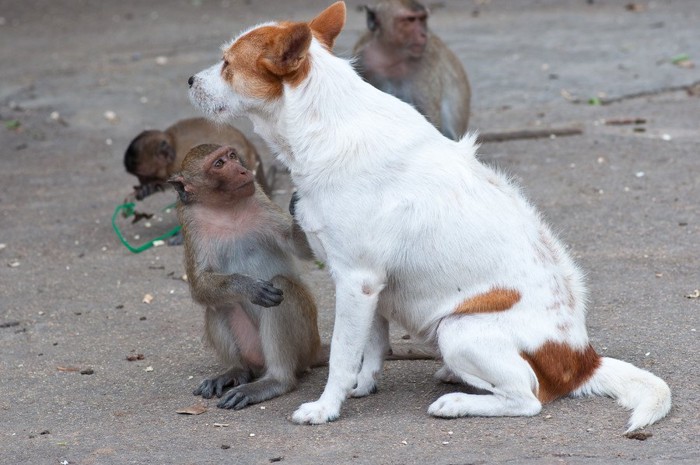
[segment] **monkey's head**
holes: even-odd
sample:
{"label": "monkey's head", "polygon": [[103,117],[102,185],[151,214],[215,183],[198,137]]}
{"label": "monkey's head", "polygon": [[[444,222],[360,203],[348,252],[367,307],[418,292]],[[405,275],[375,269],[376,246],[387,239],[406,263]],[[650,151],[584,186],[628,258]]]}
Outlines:
{"label": "monkey's head", "polygon": [[170,139],[165,132],[154,130],[148,130],[140,133],[137,137],[132,140],[125,153],[124,160],[124,164],[127,172],[134,175],[139,179],[139,183],[143,185],[154,182],[163,182],[167,180],[169,172],[168,168],[176,161],[176,154],[175,150],[171,144]]}
{"label": "monkey's head", "polygon": [[429,11],[425,6],[415,0],[382,0],[375,7],[365,6],[368,29],[386,45],[396,51],[401,51],[410,58],[421,58],[427,45],[429,33],[427,23]]}
{"label": "monkey's head", "polygon": [[182,204],[187,205],[195,203],[216,207],[230,207],[232,202],[252,196],[255,191],[254,173],[244,166],[235,149],[229,146],[221,146],[213,144],[201,144],[191,149],[187,154],[183,162],[181,172],[171,177],[168,181],[177,191]]}

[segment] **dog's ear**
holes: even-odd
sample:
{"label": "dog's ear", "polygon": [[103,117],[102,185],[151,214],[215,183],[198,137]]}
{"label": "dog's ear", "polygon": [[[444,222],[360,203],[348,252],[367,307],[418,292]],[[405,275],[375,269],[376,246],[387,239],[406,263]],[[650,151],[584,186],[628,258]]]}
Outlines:
{"label": "dog's ear", "polygon": [[315,36],[328,50],[332,50],[335,40],[340,33],[344,26],[346,18],[346,7],[344,1],[338,1],[327,8],[308,24]]}
{"label": "dog's ear", "polygon": [[263,63],[269,71],[278,76],[285,76],[299,69],[306,59],[307,54],[312,38],[311,31],[308,25],[304,23],[296,23],[285,28],[284,32],[276,37],[269,54],[263,59]]}

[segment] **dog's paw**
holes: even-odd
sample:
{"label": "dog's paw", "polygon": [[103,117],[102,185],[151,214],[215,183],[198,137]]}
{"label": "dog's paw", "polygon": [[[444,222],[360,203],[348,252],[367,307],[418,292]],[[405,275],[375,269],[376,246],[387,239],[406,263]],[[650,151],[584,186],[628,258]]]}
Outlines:
{"label": "dog's paw", "polygon": [[333,421],[339,417],[339,408],[333,408],[320,401],[319,401],[302,404],[294,413],[292,419],[295,423],[302,424],[321,424]]}
{"label": "dog's paw", "polygon": [[429,414],[436,417],[449,418],[454,418],[468,415],[468,407],[469,399],[467,395],[462,393],[450,393],[442,396],[430,405],[428,409]]}

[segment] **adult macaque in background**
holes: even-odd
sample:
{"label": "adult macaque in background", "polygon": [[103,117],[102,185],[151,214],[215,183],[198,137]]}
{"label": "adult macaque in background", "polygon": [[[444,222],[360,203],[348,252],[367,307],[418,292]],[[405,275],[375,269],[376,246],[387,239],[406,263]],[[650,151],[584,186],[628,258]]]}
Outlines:
{"label": "adult macaque in background", "polygon": [[227,125],[218,125],[204,118],[192,118],[179,121],[163,131],[157,130],[145,130],[133,139],[125,153],[124,160],[125,170],[139,178],[139,186],[135,186],[135,199],[140,200],[167,187],[168,178],[180,169],[184,158],[190,149],[197,145],[207,143],[232,146],[237,150],[244,165],[255,173],[256,180],[265,192],[269,193],[272,186],[272,179],[266,179],[260,158],[255,148],[238,129]]}
{"label": "adult macaque in background", "polygon": [[[412,105],[446,136],[456,141],[467,132],[470,113],[471,90],[467,76],[459,60],[447,46],[427,28],[429,13],[426,7],[414,0],[383,0],[373,7],[366,6],[368,32],[360,38],[354,48],[357,72],[372,85]],[[580,135],[583,129],[576,125],[556,128],[526,128],[492,132],[481,132],[478,137],[479,143]]]}
{"label": "adult macaque in background", "polygon": [[368,31],[359,40],[353,49],[357,60],[356,69],[361,76],[374,86],[412,105],[446,136],[456,140],[464,135],[468,127],[471,93],[469,82],[463,67],[459,60],[438,37],[431,33],[427,24],[429,13],[426,7],[414,0],[383,0],[373,7],[366,6]]}

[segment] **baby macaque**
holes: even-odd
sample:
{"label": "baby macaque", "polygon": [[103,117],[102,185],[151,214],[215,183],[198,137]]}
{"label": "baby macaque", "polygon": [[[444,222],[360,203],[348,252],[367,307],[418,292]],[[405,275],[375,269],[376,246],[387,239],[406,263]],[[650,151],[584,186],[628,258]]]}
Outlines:
{"label": "baby macaque", "polygon": [[458,58],[443,42],[428,29],[427,21],[430,11],[416,0],[383,0],[373,7],[366,6],[368,31],[359,39],[354,48],[354,54],[357,58],[357,72],[372,85],[412,105],[446,136],[455,140],[461,138],[467,130],[470,111],[471,90],[466,73]]}
{"label": "baby macaque", "polygon": [[[157,191],[161,191],[168,186],[167,182],[169,177],[180,169],[185,156],[192,147],[205,143],[229,145],[236,149],[244,165],[255,173],[256,180],[265,192],[270,193],[272,181],[266,179],[260,158],[255,148],[240,131],[233,127],[224,125],[218,125],[204,118],[190,118],[178,122],[163,131],[155,130],[147,130],[140,133],[130,144],[125,153],[124,160],[126,171],[136,176],[139,181],[139,186],[135,186],[135,200],[142,200]],[[274,175],[274,170],[269,171]]]}
{"label": "baby macaque", "polygon": [[[317,309],[312,295],[301,280],[293,256],[308,260],[313,256],[304,233],[292,217],[277,206],[258,188],[252,172],[243,166],[234,147],[203,144],[193,148],[184,159],[181,171],[169,179],[179,195],[177,210],[184,236],[186,274],[193,299],[205,307],[205,337],[227,369],[224,373],[203,381],[193,393],[206,398],[221,397],[218,407],[238,409],[281,395],[294,389],[299,375],[311,367],[327,365],[329,354],[328,345],[321,346],[317,325]],[[436,355],[428,350],[401,343],[401,348],[393,351],[387,347],[387,360],[433,359]]]}
{"label": "baby macaque", "polygon": [[205,307],[205,337],[228,369],[223,374],[204,380],[194,393],[205,398],[221,397],[218,407],[237,409],[278,396],[295,388],[298,376],[313,364],[320,347],[316,306],[312,296],[300,278],[293,257],[311,258],[311,252],[304,234],[288,214],[275,205],[256,185],[253,173],[242,164],[237,151],[234,147],[205,144],[194,147],[183,160],[182,171],[169,180],[179,194],[178,216],[184,232],[185,266],[193,299]]}

